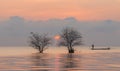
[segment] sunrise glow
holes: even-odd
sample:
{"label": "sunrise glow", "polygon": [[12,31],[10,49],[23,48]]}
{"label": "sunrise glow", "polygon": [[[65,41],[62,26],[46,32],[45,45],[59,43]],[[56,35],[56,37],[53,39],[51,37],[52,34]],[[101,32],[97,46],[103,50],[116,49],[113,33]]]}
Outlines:
{"label": "sunrise glow", "polygon": [[53,18],[58,18],[63,19],[67,17],[74,17],[79,20],[104,20],[109,19],[116,20],[120,20],[120,14],[119,16],[120,10],[120,0],[98,0],[100,1],[96,0],[6,0],[8,1],[4,0],[1,0],[0,3],[0,19],[3,18],[1,19],[5,18],[9,18],[11,16],[20,16],[25,18],[25,19],[42,20],[47,20]]}
{"label": "sunrise glow", "polygon": [[60,40],[61,36],[60,38],[60,35],[57,35],[55,36],[54,37],[55,40]]}

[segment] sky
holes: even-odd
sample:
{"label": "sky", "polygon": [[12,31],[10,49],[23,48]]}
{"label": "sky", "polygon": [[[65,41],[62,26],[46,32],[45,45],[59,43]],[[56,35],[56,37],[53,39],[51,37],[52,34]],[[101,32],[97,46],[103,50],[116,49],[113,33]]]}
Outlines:
{"label": "sky", "polygon": [[80,21],[73,17],[68,17],[64,19],[51,19],[44,21],[38,21],[23,19],[25,18],[17,16],[13,16],[8,19],[3,21],[0,21],[0,46],[26,46],[30,45],[28,44],[30,33],[31,32],[36,32],[40,34],[48,33],[51,38],[54,38],[55,35],[59,35],[60,34],[62,29],[66,27],[70,27],[74,28],[79,31],[82,35],[82,40],[84,45],[86,46],[90,46],[91,44],[95,44],[95,46],[120,46],[119,41],[120,43],[120,38],[119,40],[120,34],[120,30],[119,25],[120,27],[120,22],[118,21],[109,20],[97,21]]}
{"label": "sky", "polygon": [[119,29],[120,23],[120,0],[0,0],[0,46],[28,46],[29,36],[30,36],[30,32],[47,33],[49,33],[51,37],[55,37],[54,36],[59,34],[61,30],[65,27],[72,27],[76,29],[81,33],[83,38],[82,37],[83,42],[85,45],[90,46],[91,44],[95,44],[97,46],[120,46],[120,38],[119,40],[120,32],[120,27]]}
{"label": "sky", "polygon": [[119,22],[120,18],[120,0],[0,0],[0,18],[3,19],[9,18],[11,16],[20,16],[26,18],[24,19],[39,20],[47,20],[53,18],[58,18],[62,19],[68,17],[74,17],[79,20],[109,20],[107,19],[114,20],[118,20]]}

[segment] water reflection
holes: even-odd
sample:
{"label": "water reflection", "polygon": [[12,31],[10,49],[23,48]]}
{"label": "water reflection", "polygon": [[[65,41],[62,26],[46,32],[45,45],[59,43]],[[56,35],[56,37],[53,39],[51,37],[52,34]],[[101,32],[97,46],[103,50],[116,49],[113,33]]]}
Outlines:
{"label": "water reflection", "polygon": [[53,66],[52,62],[54,62],[52,60],[54,59],[50,58],[52,57],[47,54],[40,54],[39,53],[32,55],[32,56],[31,60],[32,58],[32,64],[31,71],[52,71],[53,67],[52,64]]}
{"label": "water reflection", "polygon": [[0,55],[0,71],[120,71],[120,53],[109,53],[103,52],[105,53],[100,53],[96,52],[98,53],[91,53],[81,54],[83,53],[79,54],[54,54],[56,55],[52,54],[33,54],[29,56],[23,56],[1,57]]}
{"label": "water reflection", "polygon": [[60,71],[70,71],[74,69],[78,69],[80,66],[80,61],[81,63],[80,59],[80,55],[72,54],[64,54],[60,56],[60,61],[59,59],[60,65]]}
{"label": "water reflection", "polygon": [[81,60],[80,59],[80,55],[76,54],[60,54],[53,56],[46,54],[34,54],[33,56],[32,54],[31,60],[32,64],[31,69],[31,71],[72,71],[72,70],[80,68],[80,64]]}

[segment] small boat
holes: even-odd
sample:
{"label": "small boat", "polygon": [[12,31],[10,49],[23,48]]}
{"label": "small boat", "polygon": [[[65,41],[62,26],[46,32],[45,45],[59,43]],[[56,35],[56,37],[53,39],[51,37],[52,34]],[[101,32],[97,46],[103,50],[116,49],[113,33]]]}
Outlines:
{"label": "small boat", "polygon": [[91,50],[110,50],[110,47],[106,48],[95,48],[93,43],[92,46]]}
{"label": "small boat", "polygon": [[110,47],[106,48],[95,48],[93,43],[92,46],[91,50],[110,50]]}
{"label": "small boat", "polygon": [[91,50],[110,50],[109,46],[108,48],[91,48]]}

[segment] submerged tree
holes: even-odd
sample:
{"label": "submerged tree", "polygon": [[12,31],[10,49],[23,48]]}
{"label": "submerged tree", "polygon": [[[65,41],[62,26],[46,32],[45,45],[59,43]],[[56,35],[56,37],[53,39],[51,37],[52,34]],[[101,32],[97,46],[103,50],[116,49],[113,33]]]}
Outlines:
{"label": "submerged tree", "polygon": [[59,44],[61,46],[66,46],[68,49],[69,54],[70,53],[74,53],[74,49],[73,46],[82,45],[81,37],[82,39],[82,37],[80,33],[76,30],[72,28],[68,27],[67,27],[62,30],[60,35],[61,37]]}
{"label": "submerged tree", "polygon": [[43,52],[49,44],[52,44],[50,43],[51,39],[47,36],[49,35],[45,34],[39,35],[41,34],[31,32],[30,41],[30,46],[31,46],[36,49],[39,50],[40,53],[44,53]]}

